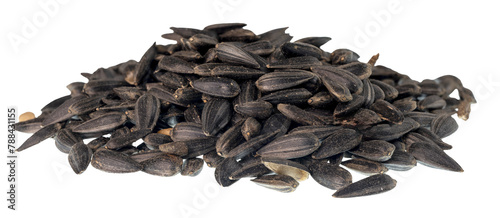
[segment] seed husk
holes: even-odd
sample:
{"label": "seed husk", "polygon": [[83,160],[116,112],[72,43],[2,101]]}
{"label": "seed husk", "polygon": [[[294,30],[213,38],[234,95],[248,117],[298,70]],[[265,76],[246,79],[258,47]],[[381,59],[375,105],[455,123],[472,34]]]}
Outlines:
{"label": "seed husk", "polygon": [[240,92],[240,88],[237,82],[231,79],[222,77],[204,77],[206,78],[201,78],[191,83],[191,86],[196,90],[202,93],[208,94],[216,97],[227,98],[231,98],[237,96]]}
{"label": "seed husk", "polygon": [[224,159],[224,158],[218,155],[216,150],[213,150],[203,155],[203,159],[207,165],[209,167],[214,168],[218,166]]}
{"label": "seed husk", "polygon": [[182,166],[181,173],[181,175],[186,176],[191,176],[193,177],[198,175],[201,171],[203,167],[204,162],[203,159],[195,158],[191,158],[185,160]]}
{"label": "seed husk", "polygon": [[351,173],[343,168],[337,165],[325,162],[314,162],[309,168],[312,178],[321,185],[330,189],[335,190],[339,189],[343,187],[352,183],[352,177]]}
{"label": "seed husk", "polygon": [[250,117],[246,119],[241,127],[241,133],[245,139],[247,141],[256,136],[259,135],[262,126],[261,125],[259,121],[252,117]]}
{"label": "seed husk", "polygon": [[258,156],[265,157],[272,157],[286,159],[290,159],[299,158],[310,154],[319,148],[320,144],[319,139],[314,135],[310,133],[297,133],[293,134],[288,134],[277,138],[273,141],[259,149],[256,153]]}
{"label": "seed husk", "polygon": [[61,125],[60,123],[56,123],[44,127],[37,131],[24,142],[21,146],[16,149],[16,151],[20,152],[21,151],[31,147],[43,141],[48,138],[52,137],[61,129]]}
{"label": "seed husk", "polygon": [[377,174],[366,178],[353,183],[338,190],[332,196],[338,198],[343,198],[364,196],[382,193],[391,190],[395,187],[397,182],[388,175],[384,174]]}
{"label": "seed husk", "polygon": [[360,156],[370,160],[377,161],[381,162],[389,160],[393,153],[395,149],[395,146],[391,143],[381,140],[371,140],[369,141],[365,141],[360,143],[359,146],[355,147],[355,148],[350,150],[349,152],[358,156]]}
{"label": "seed husk", "polygon": [[234,105],[234,111],[244,116],[254,117],[258,119],[264,119],[268,117],[272,114],[273,106],[272,104],[266,101],[259,100],[257,101],[253,101]]}
{"label": "seed husk", "polygon": [[108,149],[117,149],[122,148],[133,143],[138,140],[150,133],[152,131],[149,129],[142,129],[123,135],[114,138],[112,137],[108,142],[105,147]]}
{"label": "seed husk", "polygon": [[92,150],[86,145],[82,142],[79,142],[72,146],[70,152],[69,150],[68,160],[71,167],[76,174],[80,174],[84,172],[90,164],[92,155]]}
{"label": "seed husk", "polygon": [[174,155],[164,154],[165,155],[160,155],[144,161],[140,163],[143,167],[142,171],[149,174],[154,175],[167,177],[169,176],[173,176],[181,172],[181,170],[183,163],[182,158],[179,157]]}
{"label": "seed husk", "polygon": [[230,158],[225,158],[216,168],[214,174],[217,182],[223,187],[227,187],[233,184],[239,180],[232,180],[229,178],[233,172],[234,172],[240,168],[241,168],[241,164],[237,162],[235,158],[228,157]]}
{"label": "seed husk", "polygon": [[431,167],[457,172],[463,172],[462,167],[454,160],[445,153],[440,147],[435,144],[423,142],[415,142],[409,147],[408,152],[417,159],[420,163]]}
{"label": "seed husk", "polygon": [[353,159],[345,161],[344,160],[341,164],[346,167],[366,174],[375,174],[384,173],[388,171],[388,168],[382,164],[378,162],[370,160],[363,158],[353,158]]}
{"label": "seed husk", "polygon": [[287,71],[280,71],[276,72],[268,73],[260,77],[255,83],[258,89],[264,92],[269,92],[281,90],[293,87],[304,83],[312,79],[315,76],[311,72],[303,70],[291,70]]}
{"label": "seed husk", "polygon": [[267,168],[280,175],[285,175],[290,176],[296,180],[300,182],[306,180],[309,176],[308,168],[296,162],[289,160],[277,158],[262,158],[262,162]]}
{"label": "seed husk", "polygon": [[61,128],[54,137],[56,146],[61,152],[65,153],[69,153],[71,149],[72,146],[80,142],[83,142],[82,138],[78,135],[73,133],[70,129],[66,128]]}
{"label": "seed husk", "polygon": [[120,112],[110,112],[103,115],[89,120],[73,128],[72,127],[72,131],[76,133],[92,133],[110,131],[120,126],[126,122],[127,118],[125,114]]}
{"label": "seed husk", "polygon": [[285,193],[289,193],[295,191],[299,184],[293,177],[285,175],[264,175],[251,180],[253,182],[261,186],[274,190]]}
{"label": "seed husk", "polygon": [[432,133],[433,132],[441,138],[444,138],[452,134],[458,129],[458,125],[456,121],[449,115],[444,114],[439,116],[438,116],[432,120],[431,125],[430,124]]}
{"label": "seed husk", "polygon": [[258,99],[261,100],[266,101],[272,104],[278,104],[282,103],[287,104],[291,104],[298,105],[306,103],[311,96],[313,96],[311,92],[304,88],[299,88],[295,89],[287,89],[274,92],[268,94]]}
{"label": "seed husk", "polygon": [[206,136],[210,136],[214,135],[218,132],[225,126],[228,124],[231,118],[232,111],[231,110],[231,105],[228,101],[224,99],[214,98],[207,102],[203,108],[202,117],[202,130]]}
{"label": "seed husk", "polygon": [[382,162],[388,169],[398,171],[406,171],[412,169],[417,163],[416,159],[409,153],[401,150],[396,149],[389,160]]}
{"label": "seed husk", "polygon": [[107,172],[112,173],[126,173],[135,172],[139,171],[143,169],[142,165],[135,161],[127,155],[116,151],[105,149],[101,149],[96,151],[92,157],[91,163],[94,168]]}
{"label": "seed husk", "polygon": [[152,129],[154,128],[159,117],[160,111],[160,100],[154,96],[149,94],[145,94],[140,97],[137,101],[135,105],[135,119],[136,125],[138,129]]}
{"label": "seed husk", "polygon": [[317,159],[322,159],[350,150],[358,145],[361,141],[362,135],[355,130],[344,128],[336,130],[322,142],[320,147],[312,154],[312,158]]}

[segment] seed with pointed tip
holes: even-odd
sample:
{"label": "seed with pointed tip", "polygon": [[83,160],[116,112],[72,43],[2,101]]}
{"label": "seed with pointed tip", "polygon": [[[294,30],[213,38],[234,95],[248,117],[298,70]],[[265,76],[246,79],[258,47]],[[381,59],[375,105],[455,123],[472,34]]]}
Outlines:
{"label": "seed with pointed tip", "polygon": [[15,150],[19,152],[31,147],[43,141],[48,138],[52,137],[61,129],[61,125],[60,123],[56,123],[44,127],[37,131],[32,135],[19,147]]}
{"label": "seed with pointed tip", "polygon": [[260,133],[262,127],[259,121],[252,117],[248,117],[244,122],[242,127],[241,128],[241,133],[245,139],[247,141],[256,136]]}
{"label": "seed with pointed tip", "polygon": [[409,153],[401,150],[396,149],[393,153],[390,159],[382,163],[388,168],[388,169],[398,171],[406,171],[412,169],[417,163],[416,159]]}
{"label": "seed with pointed tip", "polygon": [[375,161],[379,161],[380,162],[389,160],[393,153],[395,149],[395,146],[391,143],[381,140],[373,140],[369,141],[365,141],[360,143],[359,146],[355,147],[355,148],[350,150],[349,152],[358,156],[364,157],[364,158]]}
{"label": "seed with pointed tip", "polygon": [[432,131],[437,135],[442,138],[444,138],[452,134],[458,129],[458,125],[456,121],[449,115],[443,114],[433,119],[431,123],[431,131]]}
{"label": "seed with pointed tip", "polygon": [[217,97],[227,98],[231,98],[237,96],[240,92],[240,88],[237,82],[231,79],[222,77],[205,77],[199,79],[192,82],[191,85],[194,89],[200,92],[211,95]]}
{"label": "seed with pointed tip", "polygon": [[225,158],[216,168],[214,173],[217,183],[223,187],[227,187],[233,184],[239,180],[232,180],[229,178],[231,174],[237,170],[241,167],[240,163],[237,162],[235,158]]}
{"label": "seed with pointed tip", "polygon": [[143,167],[142,171],[143,171],[149,174],[167,177],[172,176],[178,174],[181,170],[183,164],[183,160],[180,157],[173,155],[164,154],[147,160],[140,163],[144,166]]}
{"label": "seed with pointed tip", "polygon": [[248,67],[255,68],[259,68],[260,66],[259,64],[249,53],[242,49],[235,46],[235,45],[228,43],[220,43],[216,45],[216,51],[218,59],[225,63],[233,64],[238,65],[242,65]]}
{"label": "seed with pointed tip", "polygon": [[462,167],[453,159],[444,152],[440,147],[435,144],[423,142],[415,142],[409,147],[408,152],[412,155],[421,163],[428,166],[435,168],[443,169],[451,171],[459,172],[463,172]]}
{"label": "seed with pointed tip", "polygon": [[245,116],[254,117],[258,119],[262,119],[266,118],[270,116],[272,112],[273,106],[272,104],[266,101],[259,100],[257,101],[253,101],[234,105],[234,111],[241,114]]}
{"label": "seed with pointed tip", "polygon": [[342,188],[336,191],[332,196],[338,198],[343,198],[364,196],[382,193],[393,189],[396,185],[397,181],[393,179],[388,175],[384,174],[377,174],[358,181]]}
{"label": "seed with pointed tip", "polygon": [[384,173],[388,171],[387,167],[380,163],[375,161],[370,160],[363,158],[355,158],[350,160],[344,161],[341,164],[348,168],[364,173],[369,174],[373,174]]}
{"label": "seed with pointed tip", "polygon": [[207,102],[204,107],[202,113],[202,129],[205,135],[210,136],[214,135],[227,125],[231,119],[231,113],[232,115],[231,107],[231,103],[224,99],[214,98]]}
{"label": "seed with pointed tip", "polygon": [[125,114],[120,112],[110,112],[101,116],[88,120],[81,124],[73,128],[72,131],[78,133],[94,133],[99,132],[110,131],[120,126],[126,122],[127,118]]}
{"label": "seed with pointed tip", "polygon": [[270,92],[285,89],[299,85],[308,81],[314,78],[314,74],[310,72],[302,70],[291,70],[287,71],[280,71],[276,72],[268,73],[260,77],[255,83],[258,89],[264,92]]}
{"label": "seed with pointed tip", "polygon": [[277,158],[262,158],[262,162],[267,168],[280,175],[286,175],[290,176],[296,180],[299,181],[303,181],[307,179],[309,177],[309,173],[307,167],[297,162],[296,162],[289,160]]}
{"label": "seed with pointed tip", "polygon": [[341,188],[352,183],[352,177],[351,173],[343,168],[337,165],[325,162],[315,162],[308,167],[314,180],[323,186],[333,190],[336,190]]}
{"label": "seed with pointed tip", "polygon": [[310,154],[319,148],[320,144],[319,139],[314,135],[310,133],[297,133],[293,134],[288,134],[280,137],[259,149],[256,154],[263,157],[273,157],[286,159],[290,159],[299,158]]}
{"label": "seed with pointed tip", "polygon": [[142,170],[142,165],[138,163],[132,159],[127,155],[116,151],[105,149],[100,149],[95,152],[92,158],[91,164],[95,168],[106,172],[115,173],[125,173],[136,172]]}
{"label": "seed with pointed tip", "polygon": [[70,151],[69,152],[68,159],[69,163],[73,170],[76,174],[80,174],[84,172],[90,164],[92,155],[92,150],[86,145],[82,142],[79,142],[72,146]]}
{"label": "seed with pointed tip", "polygon": [[203,167],[204,162],[202,159],[198,158],[191,158],[185,160],[182,166],[181,173],[181,175],[186,176],[191,176],[193,177],[198,175],[201,171]]}
{"label": "seed with pointed tip", "polygon": [[285,175],[264,175],[251,180],[253,182],[261,186],[274,190],[285,193],[289,193],[295,191],[299,184],[293,177]]}
{"label": "seed with pointed tip", "polygon": [[322,141],[321,145],[311,156],[315,159],[322,159],[350,150],[358,145],[361,141],[362,135],[355,130],[344,128],[340,128],[342,129],[335,130],[332,134]]}

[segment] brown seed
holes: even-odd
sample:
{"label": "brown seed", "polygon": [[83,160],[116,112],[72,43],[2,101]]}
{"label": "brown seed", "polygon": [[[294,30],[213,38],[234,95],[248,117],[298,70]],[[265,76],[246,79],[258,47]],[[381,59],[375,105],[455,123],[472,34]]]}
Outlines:
{"label": "brown seed", "polygon": [[311,96],[313,96],[311,92],[304,88],[298,88],[294,89],[287,89],[274,92],[268,94],[258,99],[261,100],[266,101],[272,104],[278,104],[282,103],[287,104],[291,104],[298,105],[306,103]]}
{"label": "brown seed", "polygon": [[395,149],[394,145],[388,142],[380,140],[373,140],[369,141],[365,141],[360,143],[359,146],[355,147],[355,148],[350,150],[349,152],[358,156],[364,157],[364,158],[375,161],[379,161],[380,162],[389,160],[393,153]]}
{"label": "brown seed", "polygon": [[420,127],[419,123],[412,119],[408,117],[404,119],[403,124],[379,124],[372,127],[364,131],[363,132],[363,136],[368,139],[372,139],[389,141],[398,138],[407,133]]}
{"label": "brown seed", "polygon": [[344,128],[340,128],[342,129],[335,130],[332,134],[322,141],[321,146],[312,154],[312,158],[317,159],[322,159],[350,150],[358,145],[361,141],[362,135],[355,130]]}
{"label": "brown seed", "polygon": [[70,113],[69,112],[69,108],[72,104],[77,102],[87,97],[83,95],[79,95],[71,98],[65,101],[58,106],[49,113],[44,119],[42,123],[42,126],[46,126],[66,120],[72,117],[74,115]]}
{"label": "brown seed", "polygon": [[149,94],[145,94],[138,99],[135,105],[135,117],[136,127],[139,129],[152,129],[154,128],[159,117],[160,111],[160,100],[154,96]]}
{"label": "brown seed", "polygon": [[340,126],[326,125],[320,125],[318,126],[303,126],[297,127],[289,131],[289,134],[308,133],[315,135],[318,139],[323,140],[332,134],[336,130],[340,129],[341,127]]}
{"label": "brown seed", "polygon": [[306,180],[309,176],[308,168],[296,162],[290,160],[275,158],[262,158],[262,162],[267,168],[271,170],[277,174],[290,176],[296,180],[300,182]]}
{"label": "brown seed", "polygon": [[415,142],[409,147],[408,152],[412,155],[421,163],[428,166],[435,168],[443,169],[451,171],[459,172],[463,172],[462,167],[454,160],[443,151],[440,147],[435,144],[428,143],[424,142]]}
{"label": "brown seed", "polygon": [[382,193],[390,190],[395,187],[397,182],[389,176],[385,174],[377,174],[358,181],[342,188],[336,191],[332,196],[338,198],[343,198],[364,196]]}
{"label": "brown seed", "polygon": [[341,164],[350,169],[352,169],[363,173],[370,174],[375,174],[384,173],[388,171],[387,167],[386,167],[382,164],[378,162],[370,160],[363,158],[355,158],[350,160],[344,161]]}
{"label": "brown seed", "polygon": [[194,74],[194,70],[195,64],[191,62],[188,62],[179,58],[171,56],[165,56],[159,61],[158,66],[160,69],[165,70],[171,72],[183,74]]}
{"label": "brown seed", "polygon": [[295,191],[299,184],[293,177],[285,175],[264,175],[251,180],[253,182],[261,186],[281,192],[285,193],[289,193]]}
{"label": "brown seed", "polygon": [[326,125],[325,121],[314,115],[314,113],[309,112],[302,109],[294,105],[286,104],[278,104],[277,109],[284,115],[291,120],[292,120],[303,125]]}
{"label": "brown seed", "polygon": [[108,142],[105,147],[108,149],[117,149],[122,148],[133,143],[138,140],[150,133],[152,131],[149,129],[139,129],[141,130],[134,131],[128,134],[122,135],[119,136],[114,138],[112,137]]}
{"label": "brown seed", "polygon": [[280,71],[276,72],[268,73],[260,77],[255,83],[258,89],[264,92],[269,92],[286,89],[299,85],[308,81],[312,79],[315,75],[308,71],[300,70],[291,70],[287,71]]}
{"label": "brown seed", "polygon": [[219,156],[215,150],[213,150],[203,155],[203,159],[207,165],[209,167],[214,168],[218,166],[224,159],[223,157]]}
{"label": "brown seed", "polygon": [[233,126],[224,132],[217,140],[216,145],[215,147],[218,155],[222,157],[227,157],[227,156],[229,152],[240,144],[244,142],[244,138],[242,134],[241,133],[241,129],[243,125],[244,121],[242,120],[233,125]]}
{"label": "brown seed", "polygon": [[410,154],[407,152],[397,149],[393,152],[393,153],[390,159],[382,163],[390,170],[402,171],[406,171],[412,169],[417,163],[416,159]]}
{"label": "brown seed", "polygon": [[242,127],[241,128],[241,133],[245,139],[247,141],[256,136],[260,133],[261,129],[261,124],[255,118],[251,117],[248,117],[244,122]]}
{"label": "brown seed", "polygon": [[191,158],[185,160],[182,166],[181,175],[186,176],[191,176],[193,177],[198,175],[201,171],[203,167],[204,162],[202,159],[196,158]]}
{"label": "brown seed", "polygon": [[337,49],[331,53],[331,64],[334,65],[340,65],[350,63],[356,61],[357,61],[360,56],[356,53],[348,49]]}
{"label": "brown seed", "polygon": [[281,131],[277,130],[275,132],[269,133],[262,133],[258,136],[253,138],[248,141],[241,144],[232,149],[226,156],[227,157],[235,157],[236,159],[240,159],[256,151],[276,138],[279,132]]}
{"label": "brown seed", "polygon": [[59,130],[55,136],[55,142],[56,146],[61,152],[65,153],[69,153],[71,149],[71,147],[78,143],[83,142],[82,138],[78,135],[73,133],[70,129],[66,128],[64,128]]}
{"label": "brown seed", "polygon": [[275,62],[271,63],[267,65],[267,68],[276,69],[283,69],[287,68],[294,69],[308,69],[313,66],[317,66],[321,65],[321,62],[316,58],[308,56],[298,56],[300,57],[295,57],[279,60]]}
{"label": "brown seed", "polygon": [[253,101],[234,105],[234,111],[241,114],[245,116],[254,117],[258,119],[264,119],[270,116],[272,112],[273,108],[272,104],[268,102],[260,100],[256,101]]}
{"label": "brown seed", "polygon": [[217,182],[223,187],[227,187],[233,184],[239,180],[232,180],[229,178],[233,172],[234,172],[240,168],[241,168],[241,165],[237,162],[235,158],[225,158],[216,168],[214,174]]}
{"label": "brown seed", "polygon": [[206,136],[212,136],[219,132],[223,128],[228,124],[231,118],[232,111],[231,110],[231,105],[228,101],[224,99],[214,98],[207,102],[204,107],[202,113],[202,130]]}
{"label": "brown seed", "polygon": [[211,95],[217,97],[227,98],[231,98],[237,96],[241,91],[239,86],[237,82],[231,79],[222,77],[205,77],[194,81],[190,85],[196,90],[203,93]]}
{"label": "brown seed", "polygon": [[31,147],[43,141],[48,138],[52,137],[61,129],[61,125],[60,123],[56,123],[44,127],[37,131],[32,135],[19,147],[15,150],[19,152]]}
{"label": "brown seed", "polygon": [[35,119],[35,115],[31,112],[26,112],[20,115],[19,116],[19,122],[22,122],[30,120]]}
{"label": "brown seed", "polygon": [[252,68],[259,68],[260,64],[253,58],[254,57],[244,50],[233,45],[229,43],[220,43],[216,45],[216,52],[218,59],[225,63],[239,65],[241,65]]}
{"label": "brown seed", "polygon": [[92,133],[110,131],[120,126],[126,122],[127,118],[125,114],[120,112],[110,112],[103,115],[89,120],[73,128],[72,131],[76,133]]}
{"label": "brown seed", "polygon": [[431,125],[431,131],[432,131],[437,135],[442,138],[444,138],[452,134],[458,129],[458,125],[456,121],[449,115],[444,114],[438,116],[432,120]]}
{"label": "brown seed", "polygon": [[143,167],[142,171],[152,175],[165,176],[163,177],[173,176],[181,172],[182,164],[183,166],[183,161],[180,157],[173,155],[164,154],[164,155],[157,156],[147,160],[141,162],[141,165],[143,165]]}
{"label": "brown seed", "polygon": [[171,135],[171,139],[174,141],[183,141],[193,139],[197,139],[206,138],[207,136],[203,133],[202,129],[202,125],[200,124],[188,122],[182,122],[175,125],[175,126],[172,130]]}
{"label": "brown seed", "polygon": [[299,158],[310,154],[319,148],[320,144],[319,139],[314,135],[310,133],[296,133],[294,134],[288,134],[277,138],[273,141],[259,149],[256,154],[262,157],[272,157],[286,159],[290,159]]}
{"label": "brown seed", "polygon": [[125,154],[119,152],[106,149],[99,149],[93,155],[91,163],[94,168],[107,172],[112,173],[125,173],[136,172],[142,170],[142,165],[138,163]]}
{"label": "brown seed", "polygon": [[156,56],[157,52],[156,47],[156,43],[153,43],[153,44],[144,54],[134,70],[130,71],[126,76],[125,79],[128,83],[132,85],[136,85],[140,84],[143,79],[151,70],[151,64],[154,60],[155,55]]}
{"label": "brown seed", "polygon": [[76,174],[80,174],[84,172],[90,164],[92,155],[92,150],[86,145],[82,142],[77,143],[73,146],[72,146],[70,151],[69,152],[68,159],[69,163],[73,170]]}
{"label": "brown seed", "polygon": [[352,177],[351,173],[343,168],[337,165],[332,164],[325,162],[314,162],[309,168],[313,179],[321,185],[330,189],[335,190],[339,189],[352,183]]}

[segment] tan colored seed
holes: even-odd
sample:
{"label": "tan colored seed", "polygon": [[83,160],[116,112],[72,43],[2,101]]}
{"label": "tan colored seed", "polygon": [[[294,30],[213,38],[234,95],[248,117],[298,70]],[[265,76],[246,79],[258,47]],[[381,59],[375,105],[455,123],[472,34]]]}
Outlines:
{"label": "tan colored seed", "polygon": [[35,117],[34,113],[30,112],[26,112],[22,114],[19,117],[19,122],[23,122],[29,120],[36,118]]}
{"label": "tan colored seed", "polygon": [[165,129],[162,129],[157,132],[157,133],[169,136],[171,136],[171,135],[173,128],[169,128]]}

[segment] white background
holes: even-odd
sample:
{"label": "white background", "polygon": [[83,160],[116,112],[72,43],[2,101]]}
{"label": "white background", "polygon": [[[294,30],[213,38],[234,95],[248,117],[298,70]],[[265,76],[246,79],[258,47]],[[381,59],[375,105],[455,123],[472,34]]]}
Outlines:
{"label": "white background", "polygon": [[[53,99],[69,93],[64,86],[74,81],[86,81],[80,74],[132,59],[138,60],[149,46],[155,41],[159,44],[172,43],[159,36],[169,32],[171,26],[201,28],[210,24],[222,22],[246,22],[248,28],[258,34],[274,28],[289,26],[288,32],[296,39],[308,36],[330,36],[333,40],[322,48],[329,51],[345,46],[361,55],[361,61],[367,61],[373,54],[380,53],[379,63],[419,80],[452,74],[462,79],[464,85],[473,91],[479,103],[474,106],[469,122],[459,121],[459,131],[444,140],[455,147],[447,153],[464,167],[465,173],[456,173],[428,168],[420,165],[406,173],[389,172],[398,182],[396,189],[384,194],[361,198],[337,199],[331,197],[334,191],[324,188],[311,179],[301,183],[296,192],[289,194],[280,193],[257,186],[247,180],[242,180],[227,188],[219,188],[213,177],[214,170],[205,166],[202,174],[195,178],[178,176],[167,178],[153,176],[140,172],[126,175],[105,173],[90,167],[81,175],[75,175],[69,167],[66,155],[56,149],[51,139],[19,154],[18,175],[18,211],[12,212],[6,208],[7,170],[4,160],[0,167],[1,217],[233,217],[494,217],[498,217],[498,156],[500,152],[498,141],[498,117],[500,78],[498,67],[500,45],[498,4],[476,1],[316,1],[291,2],[235,0],[175,1],[137,1],[133,3],[122,1],[60,1],[50,14],[39,5],[50,0],[32,1],[2,1],[0,8],[1,32],[0,37],[1,51],[2,134],[3,145],[0,154],[3,161],[7,154],[6,143],[6,107],[15,105],[20,113],[33,110],[38,116],[40,108]],[[27,25],[34,25],[36,32],[22,33]],[[20,45],[9,40],[14,36],[25,38]],[[17,138],[22,142],[30,135],[19,133]],[[364,177],[359,174],[353,174],[355,181]]]}

